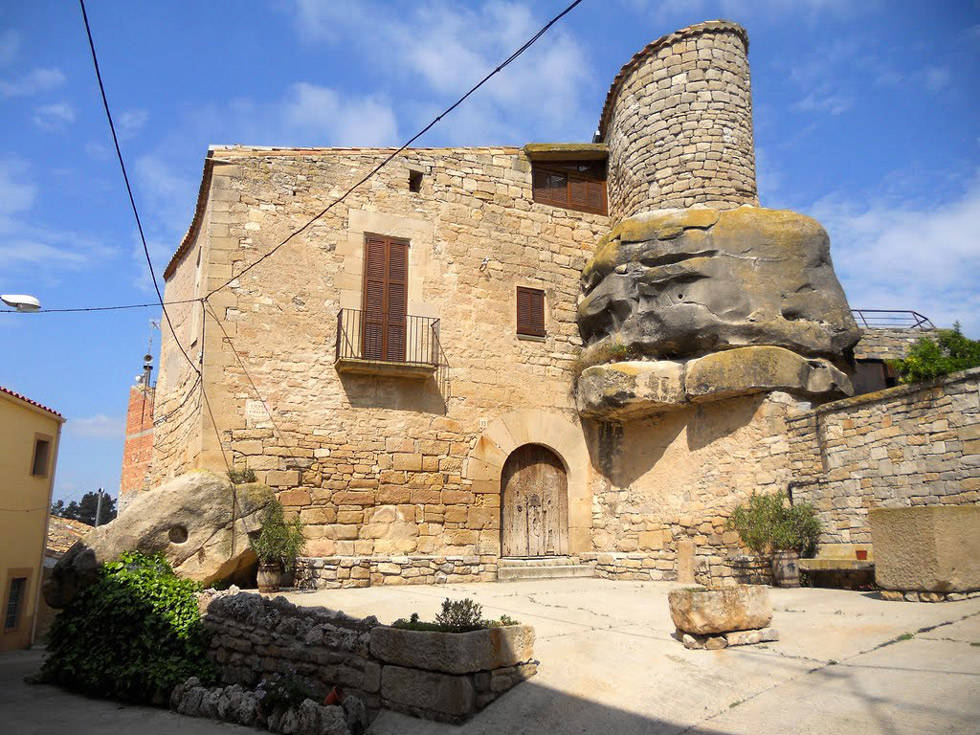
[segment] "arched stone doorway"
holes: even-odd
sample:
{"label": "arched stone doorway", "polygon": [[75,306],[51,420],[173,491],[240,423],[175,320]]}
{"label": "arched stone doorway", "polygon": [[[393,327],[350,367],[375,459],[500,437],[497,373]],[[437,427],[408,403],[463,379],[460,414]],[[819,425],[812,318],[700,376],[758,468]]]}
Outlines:
{"label": "arched stone doorway", "polygon": [[501,475],[501,554],[506,557],[535,557],[564,555],[568,553],[568,483],[565,465],[553,451],[539,444],[526,444],[514,450],[506,460]]}

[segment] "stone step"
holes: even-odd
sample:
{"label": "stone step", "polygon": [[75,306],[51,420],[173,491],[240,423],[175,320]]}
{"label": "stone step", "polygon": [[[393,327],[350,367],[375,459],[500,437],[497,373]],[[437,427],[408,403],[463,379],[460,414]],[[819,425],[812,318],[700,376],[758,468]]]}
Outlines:
{"label": "stone step", "polygon": [[575,566],[581,563],[577,557],[569,556],[548,556],[546,557],[503,557],[498,560],[498,567],[514,567],[521,568],[543,566]]}
{"label": "stone step", "polygon": [[498,581],[515,581],[537,579],[562,578],[581,578],[594,576],[594,567],[585,565],[558,565],[498,566]]}

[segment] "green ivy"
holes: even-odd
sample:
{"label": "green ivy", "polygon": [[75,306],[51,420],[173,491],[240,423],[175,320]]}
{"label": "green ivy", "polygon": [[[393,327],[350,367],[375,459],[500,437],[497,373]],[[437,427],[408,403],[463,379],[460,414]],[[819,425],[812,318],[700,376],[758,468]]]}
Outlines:
{"label": "green ivy", "polygon": [[164,701],[173,687],[194,675],[207,684],[216,679],[213,665],[207,660],[208,638],[200,618],[195,592],[199,589],[198,583],[177,577],[163,556],[126,552],[116,561],[104,563],[100,569],[98,580],[81,591],[56,618],[50,632],[47,647],[48,655],[42,670],[42,679],[94,696],[112,697],[129,701]]}
{"label": "green ivy", "polygon": [[938,330],[937,339],[922,338],[913,346],[905,359],[890,362],[899,374],[903,383],[915,383],[934,379],[945,375],[974,367],[980,366],[980,341],[968,339],[962,333],[958,321],[952,330]]}

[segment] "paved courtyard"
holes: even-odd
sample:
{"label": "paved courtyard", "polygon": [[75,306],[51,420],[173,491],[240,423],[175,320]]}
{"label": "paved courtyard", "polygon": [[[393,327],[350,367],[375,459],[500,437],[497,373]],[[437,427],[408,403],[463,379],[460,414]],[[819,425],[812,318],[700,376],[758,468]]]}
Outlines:
{"label": "paved courtyard", "polygon": [[[385,711],[369,730],[373,735],[598,733],[605,735],[680,733],[778,734],[797,733],[860,734],[976,733],[980,715],[980,634],[980,599],[942,604],[885,602],[865,593],[815,589],[773,590],[774,622],[783,639],[776,643],[714,651],[688,651],[673,639],[666,598],[673,584],[574,579],[491,584],[392,587],[287,594],[292,601],[306,605],[325,605],[357,616],[375,615],[385,623],[415,611],[432,618],[445,597],[471,597],[483,604],[486,616],[508,615],[536,626],[539,675],[509,692],[462,727],[425,722]],[[254,733],[254,729],[185,718],[163,711],[83,698],[46,686],[27,686],[20,679],[39,665],[40,651],[0,654],[0,717],[3,732],[15,735],[87,735],[91,733]]]}

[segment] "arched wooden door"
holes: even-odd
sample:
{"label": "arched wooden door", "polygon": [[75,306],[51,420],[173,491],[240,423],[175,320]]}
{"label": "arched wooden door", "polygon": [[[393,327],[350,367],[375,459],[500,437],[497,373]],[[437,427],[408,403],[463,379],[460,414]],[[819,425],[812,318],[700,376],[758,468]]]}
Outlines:
{"label": "arched wooden door", "polygon": [[540,445],[528,444],[518,448],[508,458],[502,472],[502,502],[501,547],[503,556],[551,556],[568,554],[568,505],[566,472],[562,461],[550,450]]}

